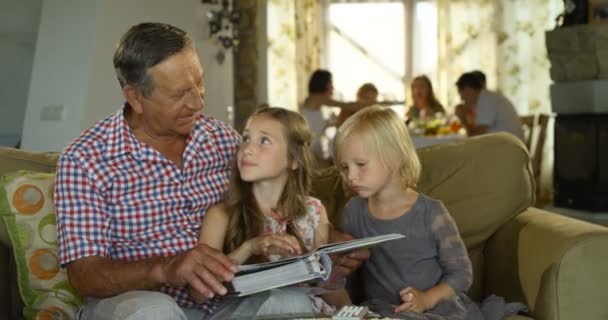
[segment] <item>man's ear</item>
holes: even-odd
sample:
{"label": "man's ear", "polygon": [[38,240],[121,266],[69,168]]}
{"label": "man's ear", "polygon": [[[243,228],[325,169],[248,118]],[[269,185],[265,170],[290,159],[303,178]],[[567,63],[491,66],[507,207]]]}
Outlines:
{"label": "man's ear", "polygon": [[125,85],[123,88],[123,95],[135,113],[139,114],[143,113],[143,108],[141,100],[143,97],[140,93],[138,89],[133,86],[129,85]]}

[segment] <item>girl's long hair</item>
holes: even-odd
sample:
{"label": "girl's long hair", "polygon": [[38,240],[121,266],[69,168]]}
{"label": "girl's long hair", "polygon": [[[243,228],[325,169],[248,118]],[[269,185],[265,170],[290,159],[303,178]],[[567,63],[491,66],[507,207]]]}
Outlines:
{"label": "girl's long hair", "polygon": [[[288,172],[287,181],[275,210],[284,220],[288,221],[287,232],[295,236],[300,243],[302,250],[306,250],[301,237],[292,223],[295,219],[306,214],[306,199],[309,194],[311,186],[311,174],[313,157],[310,147],[311,131],[304,117],[296,112],[281,108],[272,107],[260,109],[250,116],[250,120],[256,117],[264,117],[278,121],[282,125],[287,144]],[[224,252],[230,252],[234,250],[247,240],[259,236],[263,229],[264,219],[252,191],[252,183],[244,181],[240,178],[236,155],[234,159],[230,186],[226,201],[226,210],[229,220],[224,243]],[[291,165],[295,160],[297,167],[292,170]]]}

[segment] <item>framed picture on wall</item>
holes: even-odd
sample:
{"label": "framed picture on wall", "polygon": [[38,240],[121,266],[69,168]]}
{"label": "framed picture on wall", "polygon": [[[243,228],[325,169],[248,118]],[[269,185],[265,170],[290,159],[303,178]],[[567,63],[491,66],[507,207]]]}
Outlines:
{"label": "framed picture on wall", "polygon": [[589,23],[608,23],[608,0],[589,0]]}

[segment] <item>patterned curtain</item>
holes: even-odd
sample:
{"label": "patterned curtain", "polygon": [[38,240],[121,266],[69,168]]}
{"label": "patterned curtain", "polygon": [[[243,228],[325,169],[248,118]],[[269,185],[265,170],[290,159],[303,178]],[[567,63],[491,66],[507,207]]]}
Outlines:
{"label": "patterned curtain", "polygon": [[563,2],[556,0],[437,0],[439,21],[439,76],[438,92],[449,107],[454,105],[460,101],[454,84],[461,73],[475,69],[482,70],[488,78],[488,88],[500,91],[512,101],[520,114],[550,112],[549,89],[550,80],[549,73],[549,64],[545,48],[544,31],[554,28],[556,16],[563,11]]}
{"label": "patterned curtain", "polygon": [[[437,0],[439,26],[438,73],[438,85],[437,92],[448,108],[453,108],[460,100],[454,83],[462,73],[476,69],[481,70],[486,74],[489,88],[499,91],[512,101],[520,115],[539,113],[551,113],[549,93],[550,78],[549,67],[545,45],[545,31],[555,28],[555,19],[563,10],[563,1],[555,0]],[[549,127],[544,151],[541,183],[545,196],[550,194],[553,151],[552,131]]]}
{"label": "patterned curtain", "polygon": [[297,110],[300,101],[302,101],[307,93],[307,86],[308,78],[313,71],[319,67],[320,61],[321,8],[318,0],[287,1],[269,0],[267,10],[268,36],[268,103],[273,106],[278,106],[290,109]]}

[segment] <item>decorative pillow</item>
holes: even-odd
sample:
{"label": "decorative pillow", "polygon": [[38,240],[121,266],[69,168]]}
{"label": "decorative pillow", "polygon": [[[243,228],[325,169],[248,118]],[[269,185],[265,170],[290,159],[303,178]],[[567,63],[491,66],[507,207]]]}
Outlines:
{"label": "decorative pillow", "polygon": [[13,173],[6,174],[0,182],[0,213],[6,225],[12,245],[17,268],[19,290],[24,303],[24,318],[29,319],[74,319],[78,307],[82,302],[68,283],[66,270],[60,269],[57,251],[56,222],[55,211],[53,200],[54,174],[21,171]]}

